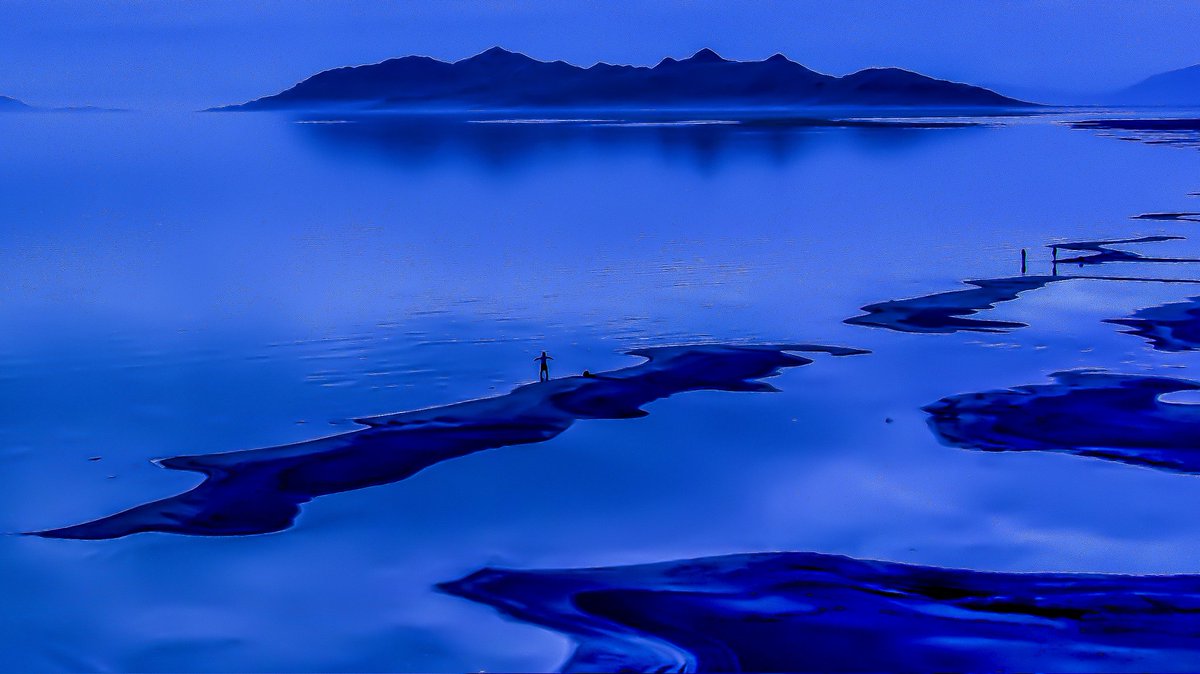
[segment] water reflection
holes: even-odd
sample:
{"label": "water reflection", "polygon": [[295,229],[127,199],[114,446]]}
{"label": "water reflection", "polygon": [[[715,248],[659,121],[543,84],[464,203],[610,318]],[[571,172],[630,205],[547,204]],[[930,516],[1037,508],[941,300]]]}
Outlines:
{"label": "water reflection", "polygon": [[568,429],[577,419],[624,419],[645,416],[642,405],[682,392],[700,390],[743,391],[776,391],[760,379],[778,374],[781,368],[806,365],[814,361],[788,351],[823,352],[841,356],[866,353],[857,349],[808,345],[745,346],[710,345],[645,349],[629,352],[647,359],[644,364],[604,373],[574,376],[522,386],[506,395],[414,411],[355,420],[367,428],[300,443],[217,454],[171,457],[158,462],[166,468],[203,473],[206,481],[183,494],[139,506],[92,522],[36,534],[52,538],[104,539],[151,531],[206,535],[247,535],[273,532],[291,527],[302,505],[315,497],[401,481],[436,463],[488,449],[548,441]]}
{"label": "water reflection", "polygon": [[700,116],[686,119],[639,116],[575,119],[507,119],[482,115],[468,116],[452,115],[430,116],[398,115],[308,116],[293,120],[299,134],[325,151],[386,162],[412,170],[436,162],[471,161],[493,169],[514,170],[546,157],[557,160],[574,155],[598,152],[637,155],[651,149],[663,157],[702,168],[712,168],[735,156],[748,156],[780,164],[793,161],[827,142],[830,129],[839,132],[838,142],[849,141],[868,150],[890,152],[933,140],[938,134],[966,131],[981,124],[970,120],[942,119],[875,119],[792,117],[713,119]]}
{"label": "water reflection", "polygon": [[[1018,250],[1056,234],[1071,240],[1129,237],[1127,215],[1149,210],[1192,210],[1169,200],[1196,186],[1200,154],[1113,143],[1055,125],[1014,122],[1002,128],[520,127],[480,123],[463,130],[402,131],[390,149],[350,124],[293,124],[279,115],[144,116],[6,120],[0,275],[6,321],[0,340],[4,531],[52,528],[185,493],[207,476],[146,465],[146,458],[288,444],[347,430],[354,415],[435,406],[502,392],[533,377],[532,356],[547,347],[563,370],[613,371],[630,347],[699,342],[777,342],[807,335],[870,347],[877,355],[799,367],[773,396],[691,393],[649,406],[646,419],[579,423],[553,441],[444,461],[397,485],[344,492],[303,508],[298,527],[278,536],[208,538],[147,534],[94,543],[2,536],[8,621],[0,632],[0,667],[12,670],[179,671],[202,659],[223,670],[545,671],[562,661],[563,640],[431,590],[433,584],[491,564],[530,568],[658,560],[752,550],[813,550],[941,566],[1163,573],[1190,569],[1200,552],[1193,479],[1039,452],[998,456],[948,450],[932,438],[919,407],[950,394],[1041,382],[1044,373],[1077,366],[1191,368],[1187,358],[1154,354],[1099,321],[1178,299],[1183,285],[1054,282],[979,316],[1035,324],[1000,338],[965,332],[926,339],[841,324],[857,307],[880,300],[962,289],[960,278],[1008,278],[1018,274]],[[1141,261],[1087,269],[1154,275]],[[1047,275],[1049,262],[1030,246],[1029,272]],[[1192,242],[1175,241],[1160,252],[1197,257]],[[48,664],[45,653],[77,653],[68,664]],[[1114,511],[1112,493],[1130,496]]]}

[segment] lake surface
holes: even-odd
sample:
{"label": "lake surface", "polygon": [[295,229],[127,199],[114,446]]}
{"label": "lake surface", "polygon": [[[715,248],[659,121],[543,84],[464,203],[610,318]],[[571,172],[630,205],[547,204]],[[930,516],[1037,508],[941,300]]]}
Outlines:
{"label": "lake surface", "polygon": [[[1199,480],[1191,474],[1061,453],[975,451],[939,441],[923,408],[949,396],[1050,383],[1050,373],[1087,366],[1125,374],[1200,379],[1195,352],[1163,349],[1111,322],[1200,295],[1196,262],[1126,260],[1052,268],[1051,244],[1180,236],[1109,247],[1151,258],[1200,258],[1197,223],[1131,216],[1200,211],[1200,153],[1191,147],[1126,140],[1062,123],[1114,111],[984,119],[981,125],[937,127],[768,124],[475,123],[486,119],[302,118],[270,113],[63,113],[0,115],[0,531],[16,534],[77,524],[192,489],[203,476],[156,466],[151,459],[273,446],[355,430],[353,419],[498,395],[538,378],[533,358],[546,349],[555,377],[636,366],[628,350],[679,344],[827,344],[870,350],[862,356],[807,355],[814,361],[768,380],[781,392],[690,391],[650,403],[640,418],[582,419],[556,437],[442,461],[400,482],[324,496],[304,505],[293,526],[277,533],[220,537],[157,533],[84,541],[9,535],[0,540],[0,670],[302,670],[519,671],[555,669],[570,656],[571,641],[435,588],[486,566],[538,569],[609,566],[748,552],[798,551],[976,570],[1158,574],[1200,572]],[[971,318],[1013,324],[997,332],[904,330],[844,322],[869,305],[974,287],[961,281],[1021,276],[1021,249],[1028,252],[1027,276],[1088,276],[1039,282]]]}

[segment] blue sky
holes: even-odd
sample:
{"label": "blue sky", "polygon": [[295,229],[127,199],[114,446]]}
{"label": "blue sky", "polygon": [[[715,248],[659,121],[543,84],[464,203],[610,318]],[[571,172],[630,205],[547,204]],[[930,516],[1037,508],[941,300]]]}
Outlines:
{"label": "blue sky", "polygon": [[497,44],[544,59],[559,58],[586,66],[599,60],[650,65],[666,55],[683,56],[707,45],[729,58],[757,59],[779,51],[819,71],[840,75],[868,66],[893,65],[1028,96],[1114,89],[1158,72],[1200,63],[1200,0],[905,0],[741,1],[683,0],[557,0],[546,2],[431,0],[417,1],[208,0],[204,2],[109,0],[3,0],[0,4],[0,93],[45,105],[92,104],[139,108],[196,108],[244,100],[275,92],[321,69],[417,53],[455,60]]}

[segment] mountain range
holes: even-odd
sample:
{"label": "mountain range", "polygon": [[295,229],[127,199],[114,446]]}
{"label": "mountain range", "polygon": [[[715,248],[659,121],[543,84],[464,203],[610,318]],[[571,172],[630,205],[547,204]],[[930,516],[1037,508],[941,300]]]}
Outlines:
{"label": "mountain range", "polygon": [[216,110],[253,110],[347,106],[367,109],[438,108],[723,108],[814,105],[958,107],[1022,107],[1034,105],[980,87],[933,78],[898,68],[871,68],[841,77],[820,74],[779,54],[761,61],[731,61],[706,48],[683,60],[667,57],[652,67],[599,63],[585,68],[561,61],[543,62],[497,47],[453,63],[419,55],[395,58],[374,64],[325,70],[280,93]]}
{"label": "mountain range", "polygon": [[[210,110],[248,110],[337,108],[396,110],[551,108],[724,109],[805,106],[868,106],[966,108],[1011,108],[1036,106],[986,88],[933,78],[898,68],[870,68],[840,77],[818,73],[779,54],[761,61],[732,61],[706,48],[683,60],[667,57],[654,66],[632,66],[601,63],[585,68],[558,61],[546,62],[496,47],[454,63],[417,55],[395,58],[374,64],[324,70],[277,94]],[[1158,74],[1115,92],[1089,94],[1029,94],[1033,98],[1063,105],[1092,105],[1200,107],[1200,64]],[[110,110],[93,106],[37,107],[0,94],[0,112]]]}

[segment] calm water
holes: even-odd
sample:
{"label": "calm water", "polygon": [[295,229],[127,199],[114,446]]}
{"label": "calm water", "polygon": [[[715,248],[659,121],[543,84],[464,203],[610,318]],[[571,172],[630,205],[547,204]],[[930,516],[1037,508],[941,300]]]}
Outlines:
{"label": "calm water", "polygon": [[[571,648],[566,640],[432,588],[486,565],[537,568],[611,565],[766,550],[814,551],[922,564],[1014,571],[1196,572],[1200,551],[1196,477],[1065,455],[973,452],[939,445],[919,407],[953,394],[1040,383],[1053,371],[1079,367],[1200,378],[1194,353],[1163,353],[1101,321],[1200,294],[1195,285],[1102,280],[1054,282],[978,316],[1030,324],[1008,333],[911,334],[841,323],[869,303],[963,288],[959,281],[1019,275],[1021,247],[1029,250],[1030,274],[1050,273],[1050,242],[1193,234],[1196,223],[1128,219],[1137,213],[1200,210],[1200,152],[1120,140],[1066,127],[1052,117],[1010,119],[979,127],[934,129],[480,124],[377,119],[341,124],[298,123],[279,114],[94,114],[0,115],[0,532],[24,532],[78,523],[193,487],[201,476],[158,468],[149,459],[274,445],[353,429],[349,419],[497,394],[537,377],[532,357],[550,350],[553,375],[636,364],[628,348],[691,342],[819,342],[871,349],[869,356],[825,357],[772,380],[782,393],[692,392],[651,404],[644,419],[583,421],[550,442],[493,450],[442,463],[399,483],[320,498],[305,507],[295,528],[276,534],[221,539],[151,533],[90,543],[5,535],[0,543],[0,670],[543,670],[559,666]],[[1152,278],[1200,278],[1199,264],[1117,263],[1059,273]],[[1200,257],[1200,237],[1124,247],[1159,257]]]}

